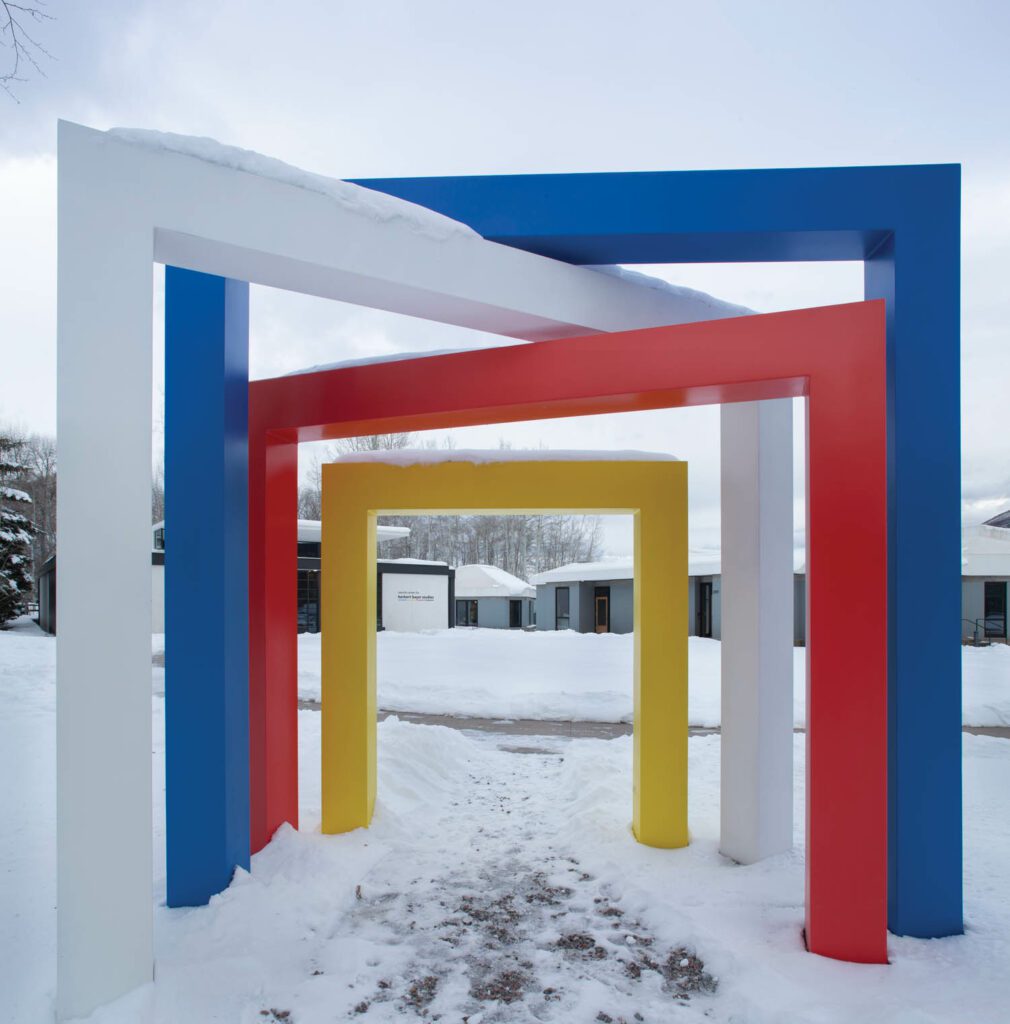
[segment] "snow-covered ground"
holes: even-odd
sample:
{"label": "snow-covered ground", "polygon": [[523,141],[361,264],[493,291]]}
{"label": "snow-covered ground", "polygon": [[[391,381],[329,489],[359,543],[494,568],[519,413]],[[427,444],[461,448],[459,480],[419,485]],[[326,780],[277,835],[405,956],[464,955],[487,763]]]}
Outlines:
{"label": "snow-covered ground", "polygon": [[[796,737],[796,849],[749,868],[732,864],[717,853],[719,736],[690,740],[690,848],[665,852],[638,846],[629,833],[631,740],[538,739],[479,735],[388,720],[379,729],[379,800],[372,828],[336,838],[319,835],[319,714],[300,711],[301,832],[285,828],[226,892],[202,909],[168,910],[164,906],[163,697],[153,697],[157,982],[94,1014],[90,1024],[213,1022],[313,1024],[341,1020],[491,1022],[700,1021],[753,1024],[992,1022],[1006,1020],[1010,982],[1010,740],[964,736],[966,935],[932,942],[890,938],[891,966],[854,966],[807,955],[801,941],[803,886],[803,737]],[[0,1020],[26,1024],[50,1020],[54,979],[54,641],[25,626],[0,635],[0,965]]]}
{"label": "snow-covered ground", "polygon": [[[486,629],[461,629],[422,633],[381,632],[377,638],[378,705],[386,710],[485,717],[630,722],[632,714],[632,635],[580,634],[573,631],[524,632]],[[967,725],[1010,725],[1010,646],[996,645],[989,648],[963,648],[963,723]],[[720,725],[720,642],[692,636],[689,649],[689,722],[697,727]],[[320,698],[320,635],[303,634],[299,638],[299,694],[306,699]],[[801,728],[805,723],[805,648],[794,649],[794,724]]]}

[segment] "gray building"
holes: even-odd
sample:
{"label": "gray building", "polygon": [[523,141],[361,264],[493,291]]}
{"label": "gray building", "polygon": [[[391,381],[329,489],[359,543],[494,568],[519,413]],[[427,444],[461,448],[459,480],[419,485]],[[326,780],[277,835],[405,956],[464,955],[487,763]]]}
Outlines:
{"label": "gray building", "polygon": [[507,629],[533,628],[536,624],[535,589],[527,582],[495,566],[479,564],[459,566],[455,572],[455,626],[460,627],[473,627]]}
{"label": "gray building", "polygon": [[531,582],[536,585],[536,628],[543,630],[573,629],[580,632],[615,633],[631,633],[634,627],[633,604],[633,567],[631,561],[573,563],[532,576]]}
{"label": "gray building", "polygon": [[[630,559],[595,563],[573,563],[536,575],[532,579],[537,591],[537,622],[539,630],[574,629],[580,632],[601,632],[628,633],[633,631],[633,563]],[[690,555],[688,585],[688,634],[694,636],[721,639],[721,567],[718,553],[694,552]],[[800,563],[794,571],[794,643],[800,647],[805,643],[805,577]]]}
{"label": "gray building", "polygon": [[962,533],[962,611],[961,634],[963,643],[983,644],[995,642],[1006,643],[1008,638],[1008,584],[1010,580],[1010,510],[993,518],[978,526],[963,528]]}

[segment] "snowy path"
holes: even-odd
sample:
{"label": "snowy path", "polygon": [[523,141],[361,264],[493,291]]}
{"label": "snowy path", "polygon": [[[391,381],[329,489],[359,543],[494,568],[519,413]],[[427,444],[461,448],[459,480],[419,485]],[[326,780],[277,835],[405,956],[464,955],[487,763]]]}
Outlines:
{"label": "snowy path", "polygon": [[[337,971],[334,984],[315,983],[328,989],[326,1000],[338,1020],[345,1013],[366,1020],[386,1020],[399,1014],[467,1021],[664,1020],[676,1003],[686,1003],[713,984],[691,952],[659,944],[641,923],[623,912],[615,887],[583,870],[574,850],[559,836],[553,804],[564,756],[556,752],[535,753],[484,750],[461,771],[459,792],[410,839],[409,848],[394,850],[356,889],[356,898],[340,927],[340,939],[323,938],[312,957],[316,979]],[[346,955],[352,949],[356,970],[348,973]]]}

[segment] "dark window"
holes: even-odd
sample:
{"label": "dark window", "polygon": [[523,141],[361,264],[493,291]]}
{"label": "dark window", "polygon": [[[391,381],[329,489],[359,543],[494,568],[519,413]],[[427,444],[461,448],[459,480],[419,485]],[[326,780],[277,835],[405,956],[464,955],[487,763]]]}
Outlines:
{"label": "dark window", "polygon": [[509,604],[509,624],[510,628],[521,628],[522,624],[522,604],[521,600],[515,599],[510,599]]}
{"label": "dark window", "polygon": [[557,587],[555,591],[555,611],[556,629],[558,630],[570,628],[570,587]]}
{"label": "dark window", "polygon": [[461,599],[456,601],[456,625],[476,627],[478,624],[478,602],[475,600],[469,600]]}
{"label": "dark window", "polygon": [[697,601],[696,614],[696,636],[712,638],[712,598],[713,586],[711,581],[698,581],[696,596]]}
{"label": "dark window", "polygon": [[304,570],[298,570],[298,596],[297,629],[299,633],[320,633],[320,590],[319,583],[320,573],[316,571]]}
{"label": "dark window", "polygon": [[154,541],[153,546],[155,550],[165,550],[165,531],[164,527],[160,527],[154,531]]}
{"label": "dark window", "polygon": [[314,542],[298,542],[297,547],[297,553],[299,557],[317,558],[321,558],[321,542],[316,541]]}
{"label": "dark window", "polygon": [[984,615],[985,637],[1007,638],[1007,582],[1000,582],[986,581],[984,585]]}

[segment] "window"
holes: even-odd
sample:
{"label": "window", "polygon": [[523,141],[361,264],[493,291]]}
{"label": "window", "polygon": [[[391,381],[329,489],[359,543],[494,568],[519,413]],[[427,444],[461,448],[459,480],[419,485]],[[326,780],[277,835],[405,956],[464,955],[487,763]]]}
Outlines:
{"label": "window", "polygon": [[297,632],[302,633],[320,633],[320,590],[319,583],[320,573],[316,571],[298,570],[298,589]]}
{"label": "window", "polygon": [[570,587],[557,587],[555,591],[555,611],[556,629],[559,630],[570,628]]}
{"label": "window", "polygon": [[995,638],[1005,638],[1007,634],[1007,582],[985,581],[984,586],[984,631],[986,637]]}
{"label": "window", "polygon": [[471,600],[461,599],[456,601],[456,626],[465,626],[476,627],[478,624],[478,604],[477,600]]}
{"label": "window", "polygon": [[165,529],[163,526],[158,528],[154,531],[154,541],[153,546],[155,550],[164,551],[165,549]]}
{"label": "window", "polygon": [[522,628],[522,601],[518,599],[510,599],[509,604],[509,628]]}

